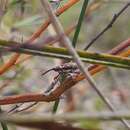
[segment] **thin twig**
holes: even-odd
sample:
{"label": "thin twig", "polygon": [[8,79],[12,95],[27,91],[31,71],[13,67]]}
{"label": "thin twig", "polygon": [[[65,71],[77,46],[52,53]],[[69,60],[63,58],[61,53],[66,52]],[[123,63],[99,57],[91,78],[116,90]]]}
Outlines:
{"label": "thin twig", "polygon": [[125,4],[129,2],[129,0],[124,0],[126,1],[120,0],[103,0],[101,1],[105,4],[113,3],[114,4]]}
{"label": "thin twig", "polygon": [[17,104],[9,110],[8,111],[7,113],[11,113],[15,111],[15,110],[23,105],[23,103],[19,104]]}
{"label": "thin twig", "polygon": [[91,43],[87,43],[89,44],[84,48],[84,50],[88,50],[88,49],[91,45],[95,43],[95,41],[101,37],[104,33],[110,29],[119,17],[130,5],[130,2],[128,3],[116,14],[115,14],[109,24],[98,34],[97,35],[97,36],[93,38],[90,42]]}
{"label": "thin twig", "polygon": [[22,109],[18,110],[19,107],[13,111],[13,114],[16,113],[22,112],[31,108],[37,104],[39,103],[37,102],[35,102]]}
{"label": "thin twig", "polygon": [[[34,114],[35,113],[31,114],[26,114],[26,115],[24,114],[20,115],[22,114],[18,114],[10,115],[8,116],[3,114],[3,116],[0,116],[1,117],[6,118],[4,119],[9,119],[14,121],[16,120],[22,122],[23,122],[23,121],[27,123],[28,121],[31,122],[35,122],[35,120],[38,124],[38,122],[51,121],[63,121],[74,122],[87,120],[92,121],[96,120],[107,121],[116,121],[121,119],[122,118],[127,118],[125,119],[130,120],[130,111],[126,110],[127,111],[122,111],[110,112],[106,111],[100,112],[73,112],[69,113],[55,114],[46,113]],[[0,118],[0,119],[1,120],[3,118]]]}

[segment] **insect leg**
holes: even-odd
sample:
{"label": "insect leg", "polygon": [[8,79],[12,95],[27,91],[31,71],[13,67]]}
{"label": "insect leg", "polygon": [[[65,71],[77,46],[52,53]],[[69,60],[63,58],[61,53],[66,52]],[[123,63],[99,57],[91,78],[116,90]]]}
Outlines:
{"label": "insect leg", "polygon": [[46,89],[44,93],[46,94],[50,93],[50,92],[55,86],[59,80],[59,75],[55,77],[54,80],[51,84],[47,89],[47,91]]}

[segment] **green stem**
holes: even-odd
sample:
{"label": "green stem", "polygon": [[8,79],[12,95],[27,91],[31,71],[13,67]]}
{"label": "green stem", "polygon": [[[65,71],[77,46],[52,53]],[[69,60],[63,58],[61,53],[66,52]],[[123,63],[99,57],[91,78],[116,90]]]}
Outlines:
{"label": "green stem", "polygon": [[[83,62],[91,63],[92,64],[96,64],[105,65],[113,67],[126,69],[130,69],[130,64],[128,64],[130,63],[126,64],[123,62],[116,63],[119,61],[114,62],[116,61],[113,62],[112,60],[108,61],[106,60],[108,59],[103,60],[99,60],[88,58],[84,57],[86,58],[82,57],[80,57]],[[44,56],[54,58],[64,59],[68,60],[72,60],[72,56],[68,55],[65,55],[64,53],[64,55],[51,52],[52,53],[42,52],[36,52],[38,51],[32,52],[32,51],[28,53],[25,54],[34,54],[34,53],[39,56]],[[126,62],[128,61],[127,59]]]}
{"label": "green stem", "polygon": [[53,108],[52,113],[56,113],[59,105],[60,99],[57,99],[54,103],[54,104]]}
{"label": "green stem", "polygon": [[3,130],[8,130],[8,128],[6,124],[7,123],[1,122],[1,126]]}
{"label": "green stem", "polygon": [[[94,64],[98,64],[110,66],[121,68],[130,69],[130,59],[128,58],[117,56],[115,56],[107,54],[96,53],[88,52],[77,50],[77,52],[79,55],[82,61]],[[15,50],[12,50],[15,52],[34,55],[41,56],[43,56],[59,58],[71,60],[72,58],[69,53],[67,49],[65,48],[61,48],[60,46],[60,48],[49,46],[44,46],[43,48],[41,47],[29,45],[29,46],[23,48],[19,48]],[[13,46],[14,44],[19,45],[15,43],[10,41],[6,41],[0,40],[0,45],[2,48],[0,49],[3,49],[8,48],[9,50],[9,47]]]}
{"label": "green stem", "polygon": [[80,15],[77,26],[74,36],[72,43],[73,47],[75,47],[77,42],[78,38],[81,28],[84,16],[85,16],[86,9],[88,5],[89,0],[84,0],[84,1]]}
{"label": "green stem", "polygon": [[[0,124],[1,122],[1,126],[3,130],[8,130],[8,128],[5,122],[1,121]],[[0,114],[2,111],[0,106],[0,108]]]}

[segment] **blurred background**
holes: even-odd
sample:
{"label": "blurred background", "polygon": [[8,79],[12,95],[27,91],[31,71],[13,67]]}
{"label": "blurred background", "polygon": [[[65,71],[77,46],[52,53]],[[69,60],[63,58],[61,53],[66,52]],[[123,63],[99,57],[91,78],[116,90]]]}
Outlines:
{"label": "blurred background", "polygon": [[[24,42],[26,40],[30,37],[32,33],[36,31],[47,18],[47,16],[41,5],[39,0],[0,0],[0,38],[6,40],[12,40],[20,42]],[[56,59],[45,57],[40,57],[36,56],[30,58],[24,62],[14,67],[16,69],[12,69],[0,76],[0,97],[6,96],[26,93],[33,92],[38,92],[45,91],[52,82],[54,78],[57,73],[51,72],[45,76],[41,76],[43,72],[51,68],[60,64],[62,62],[58,59]],[[79,38],[78,40],[77,49],[83,49],[111,20],[114,14],[118,12],[129,0],[90,0],[89,7],[95,8],[87,13],[86,13]],[[96,74],[93,77],[101,91],[103,92],[105,96],[109,98],[111,102],[115,106],[117,110],[124,110],[130,108],[130,92],[129,94],[130,86],[130,81],[129,83],[130,76],[128,70],[118,69],[113,68],[109,67],[103,71]],[[100,98],[95,92],[85,81],[81,81],[68,91],[64,95],[63,99],[60,100],[60,105],[59,105],[57,113],[61,113],[75,111],[84,111],[91,112],[108,110],[108,109]],[[89,51],[98,52],[107,52],[120,43],[125,40],[129,38],[130,34],[130,8],[128,8],[117,20],[111,28],[89,48]],[[59,18],[65,30],[73,26],[78,20],[83,2],[83,0],[81,0],[68,10],[62,14]],[[124,128],[120,122],[104,122],[96,121],[93,126],[93,122],[88,121],[84,122],[81,121],[78,125],[83,128],[100,129],[108,130],[119,129]],[[50,112],[51,114],[52,108],[54,103],[48,103],[42,102],[25,111],[32,112]],[[35,41],[42,41],[45,37],[50,36],[56,36],[55,32],[50,24],[49,28]],[[5,62],[11,57],[12,53],[8,53],[4,54],[1,54],[0,61],[0,66]],[[8,111],[16,105],[9,105],[5,106],[1,106],[3,111]],[[24,129],[20,127],[10,126],[10,130],[28,130],[30,129]],[[58,8],[62,7],[69,0],[63,0],[60,4]],[[30,103],[26,103],[19,108],[19,110],[31,104]],[[68,36],[71,40],[73,39],[74,31]],[[57,43],[53,46],[60,46],[60,43]],[[21,56],[22,59],[25,56]]]}

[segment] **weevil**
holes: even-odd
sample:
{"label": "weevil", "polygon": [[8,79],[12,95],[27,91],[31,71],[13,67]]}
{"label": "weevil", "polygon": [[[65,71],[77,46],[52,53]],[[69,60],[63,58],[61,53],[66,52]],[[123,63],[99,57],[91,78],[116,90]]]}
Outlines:
{"label": "weevil", "polygon": [[70,78],[80,73],[80,71],[77,66],[76,64],[71,62],[72,63],[67,63],[57,66],[46,71],[41,75],[44,75],[51,71],[54,71],[58,73],[54,78],[51,84],[44,93],[50,93],[54,88],[55,90],[55,88],[58,83],[61,84],[65,79]]}

